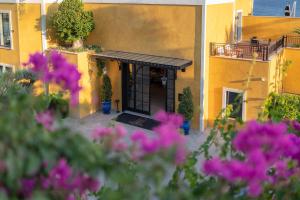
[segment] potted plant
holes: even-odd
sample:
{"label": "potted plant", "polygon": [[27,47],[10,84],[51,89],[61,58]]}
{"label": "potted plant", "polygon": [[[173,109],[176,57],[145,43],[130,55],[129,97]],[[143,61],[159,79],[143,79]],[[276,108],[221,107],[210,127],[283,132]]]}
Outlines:
{"label": "potted plant", "polygon": [[102,110],[104,114],[109,114],[111,110],[111,106],[112,92],[112,88],[111,81],[108,75],[107,74],[103,74],[102,79],[101,96],[102,106]]}
{"label": "potted plant", "polygon": [[182,126],[183,131],[184,129],[184,134],[187,135],[189,134],[190,128],[190,121],[192,120],[194,112],[193,98],[192,93],[190,87],[187,87],[183,89],[183,92],[181,100],[178,107],[178,113],[182,114],[184,118],[184,122]]}
{"label": "potted plant", "polygon": [[89,11],[85,11],[83,5],[82,0],[64,0],[59,4],[58,9],[51,18],[51,25],[55,32],[58,40],[65,45],[73,45],[73,48],[76,49],[83,48],[83,40],[87,38],[90,33],[94,30],[95,24],[93,18],[93,13]]}

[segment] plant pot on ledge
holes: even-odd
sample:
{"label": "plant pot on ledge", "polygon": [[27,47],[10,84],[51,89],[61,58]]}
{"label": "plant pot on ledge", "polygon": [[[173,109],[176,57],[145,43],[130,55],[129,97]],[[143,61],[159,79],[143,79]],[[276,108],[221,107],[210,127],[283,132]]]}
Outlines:
{"label": "plant pot on ledge", "polygon": [[102,105],[102,112],[105,114],[110,114],[111,110],[111,106],[112,90],[111,81],[108,75],[106,74],[105,73],[102,77],[101,95]]}
{"label": "plant pot on ledge", "polygon": [[183,130],[185,135],[189,135],[191,123],[190,122],[193,117],[194,111],[193,98],[190,87],[186,87],[188,88],[184,88],[183,91],[182,97],[178,107],[178,113],[183,115],[184,119],[185,119],[182,126],[181,127]]}
{"label": "plant pot on ledge", "polygon": [[74,49],[78,49],[83,48],[83,40],[79,39],[75,41],[74,41],[72,45],[73,50]]}

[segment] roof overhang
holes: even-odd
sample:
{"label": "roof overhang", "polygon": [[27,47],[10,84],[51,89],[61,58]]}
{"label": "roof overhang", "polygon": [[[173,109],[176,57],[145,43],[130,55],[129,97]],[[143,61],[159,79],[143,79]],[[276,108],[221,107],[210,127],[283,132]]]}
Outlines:
{"label": "roof overhang", "polygon": [[151,55],[136,53],[120,51],[104,51],[102,52],[93,54],[93,56],[101,59],[105,59],[117,61],[124,63],[128,63],[132,64],[143,65],[153,67],[171,69],[182,70],[191,65],[192,65],[192,61],[184,59],[168,57],[159,56]]}
{"label": "roof overhang", "polygon": [[[236,0],[83,0],[84,3],[96,3],[115,4],[147,4],[160,5],[158,4],[165,5],[208,5],[217,4],[232,3]],[[0,0],[0,3],[41,3],[41,0]],[[59,3],[63,0],[44,0],[46,4],[47,3]]]}

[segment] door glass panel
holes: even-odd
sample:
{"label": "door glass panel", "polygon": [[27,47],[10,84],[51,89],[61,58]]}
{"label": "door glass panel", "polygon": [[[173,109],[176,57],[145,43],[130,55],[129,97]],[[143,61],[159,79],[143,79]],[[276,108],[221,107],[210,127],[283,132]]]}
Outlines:
{"label": "door glass panel", "polygon": [[167,107],[166,105],[167,112],[174,112],[175,110],[175,70],[168,69],[167,72]]}
{"label": "door glass panel", "polygon": [[125,78],[127,81],[126,91],[124,91],[127,99],[125,108],[127,108],[130,110],[147,114],[150,114],[150,93],[149,95],[150,89],[150,68],[147,66],[134,65],[130,64],[131,65],[127,65],[127,68],[122,70],[125,70],[126,72],[123,78]]}

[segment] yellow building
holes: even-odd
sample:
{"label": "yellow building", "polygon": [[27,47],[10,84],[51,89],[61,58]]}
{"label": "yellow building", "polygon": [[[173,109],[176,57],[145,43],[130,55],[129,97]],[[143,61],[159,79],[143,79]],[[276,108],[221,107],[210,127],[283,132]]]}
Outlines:
{"label": "yellow building", "polygon": [[[172,112],[176,111],[183,88],[189,86],[192,90],[196,112],[193,121],[193,127],[204,129],[218,114],[227,105],[240,93],[244,94],[241,112],[236,114],[246,120],[256,119],[263,101],[270,91],[278,91],[284,89],[289,92],[298,92],[286,78],[282,83],[282,75],[279,68],[286,57],[292,59],[298,50],[281,50],[278,38],[288,33],[272,30],[273,26],[260,28],[259,23],[265,23],[263,17],[252,17],[253,0],[99,0],[84,0],[85,9],[93,12],[96,27],[84,44],[98,45],[104,48],[104,52],[97,54],[85,52],[80,53],[62,52],[72,62],[76,64],[83,75],[81,82],[83,89],[80,95],[80,106],[78,115],[83,116],[93,113],[98,109],[100,104],[98,91],[100,82],[96,75],[95,59],[105,59],[108,73],[112,80],[113,92],[113,101],[120,100],[122,110],[152,115],[160,109]],[[57,8],[56,0],[0,0],[0,57],[0,66],[19,68],[27,60],[28,54],[55,46],[56,44],[47,21],[51,15]],[[259,49],[259,53],[256,64],[252,66],[252,46],[245,42],[254,36],[267,38],[269,47],[274,41],[277,45],[267,56],[263,47]],[[268,22],[274,25],[280,21],[272,18]],[[250,72],[250,85],[246,88]],[[294,29],[290,21],[290,32]],[[267,35],[268,31],[272,31],[273,35]],[[282,20],[294,20],[289,17]],[[295,76],[289,80],[297,80]],[[295,71],[290,73],[294,75]]]}

